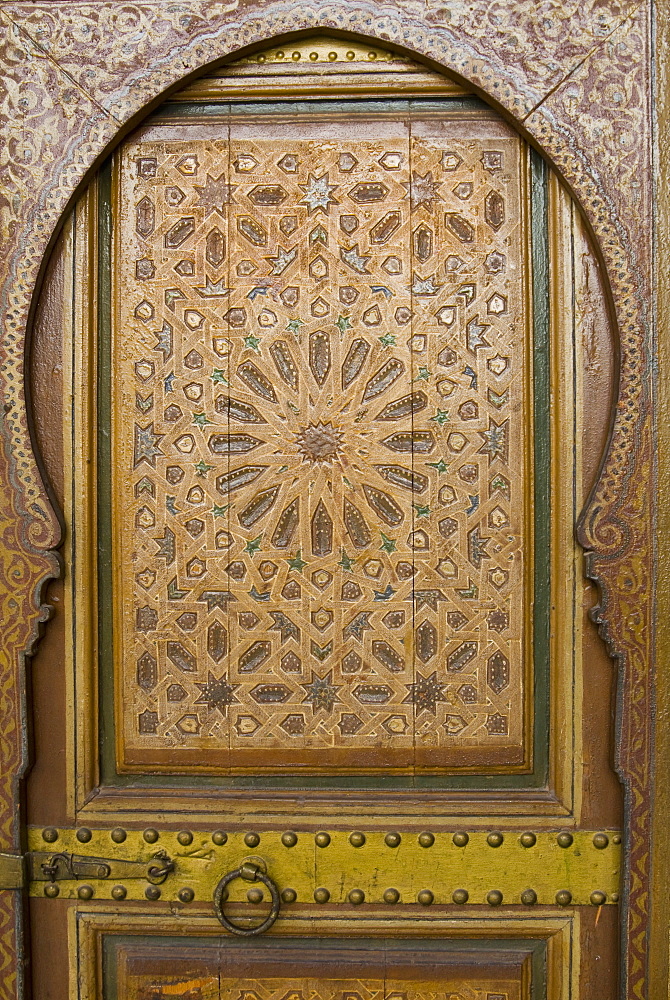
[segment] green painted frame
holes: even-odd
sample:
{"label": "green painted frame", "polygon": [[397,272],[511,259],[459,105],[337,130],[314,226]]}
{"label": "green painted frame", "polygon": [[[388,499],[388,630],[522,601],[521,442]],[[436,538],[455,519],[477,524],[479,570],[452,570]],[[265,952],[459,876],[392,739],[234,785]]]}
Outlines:
{"label": "green painted frame", "polygon": [[[112,161],[107,161],[100,169],[97,186],[98,304],[98,528],[98,609],[100,689],[99,702],[99,749],[102,781],[105,785],[177,788],[190,786],[194,777],[170,775],[117,774],[115,764],[115,741],[112,615],[112,577],[110,493],[111,436],[109,432],[111,383],[111,271],[113,230],[112,199]],[[533,688],[533,767],[529,773],[513,775],[495,774],[396,775],[292,776],[197,776],[198,784],[209,788],[360,789],[384,787],[388,789],[489,791],[503,789],[536,789],[545,787],[548,779],[550,712],[550,582],[546,561],[534,559]],[[548,211],[548,168],[542,157],[531,148],[530,252],[533,318],[532,374],[534,389],[534,551],[551,552],[550,349]],[[183,104],[171,103],[158,110],[156,118],[207,120],[229,114],[274,114],[307,112],[314,113],[335,106],[352,114],[377,109],[410,113],[414,108],[435,113],[442,109],[477,110],[487,107],[477,98],[446,97],[423,99],[288,102]]]}

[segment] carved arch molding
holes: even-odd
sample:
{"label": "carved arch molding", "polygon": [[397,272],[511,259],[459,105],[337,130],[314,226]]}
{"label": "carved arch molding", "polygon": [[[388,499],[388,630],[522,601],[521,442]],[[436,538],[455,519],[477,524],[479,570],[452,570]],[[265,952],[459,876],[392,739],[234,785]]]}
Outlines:
{"label": "carved arch molding", "polygon": [[[0,280],[4,334],[0,346],[0,383],[3,405],[0,475],[7,486],[0,495],[0,594],[3,634],[0,716],[0,851],[19,847],[17,784],[27,764],[24,740],[24,664],[49,613],[41,598],[45,583],[58,574],[59,525],[40,479],[29,434],[23,376],[32,302],[54,234],[87,174],[134,123],[169,90],[216,62],[279,37],[320,30],[374,39],[467,81],[514,122],[549,159],[582,207],[604,262],[618,335],[618,399],[607,456],[579,529],[589,574],[598,584],[601,598],[593,614],[619,666],[618,770],[627,792],[626,996],[647,996],[647,928],[649,884],[652,634],[650,590],[653,571],[651,484],[653,474],[651,391],[651,166],[650,70],[651,3],[634,0],[587,0],[547,5],[547,17],[539,17],[535,0],[507,3],[476,0],[457,8],[406,0],[391,2],[310,3],[201,0],[187,4],[5,3],[0,7],[2,78],[0,93],[3,127]],[[15,893],[0,892],[0,996],[16,996],[19,940]]]}

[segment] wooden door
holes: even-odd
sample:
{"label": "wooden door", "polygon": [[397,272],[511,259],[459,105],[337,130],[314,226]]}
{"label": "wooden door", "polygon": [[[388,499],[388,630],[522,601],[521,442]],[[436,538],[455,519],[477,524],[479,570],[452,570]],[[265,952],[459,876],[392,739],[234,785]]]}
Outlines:
{"label": "wooden door", "polygon": [[[67,528],[63,578],[52,595],[59,609],[36,656],[33,696],[35,762],[27,784],[31,967],[35,997],[222,998],[245,1000],[419,998],[613,998],[617,993],[622,800],[612,765],[612,671],[587,612],[593,603],[574,529],[596,475],[609,427],[615,365],[600,269],[577,208],[542,158],[485,103],[441,76],[377,48],[319,37],[265,51],[189,86],[141,123],[102,166],[72,213],[51,263],[36,320],[31,372],[37,440]],[[222,877],[243,867],[219,899],[224,918],[247,932],[267,917],[271,892],[255,873],[277,886],[280,916],[267,932],[241,941],[217,920],[213,897]]]}

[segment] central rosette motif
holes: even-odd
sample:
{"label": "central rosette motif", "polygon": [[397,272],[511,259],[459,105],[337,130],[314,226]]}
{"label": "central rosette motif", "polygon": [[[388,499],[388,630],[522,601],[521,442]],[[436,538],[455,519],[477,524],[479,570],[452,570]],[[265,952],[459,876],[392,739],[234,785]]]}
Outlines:
{"label": "central rosette motif", "polygon": [[311,423],[299,431],[296,435],[296,442],[304,460],[309,462],[323,464],[331,464],[338,458],[345,436],[329,422],[325,423],[320,421],[316,423]]}

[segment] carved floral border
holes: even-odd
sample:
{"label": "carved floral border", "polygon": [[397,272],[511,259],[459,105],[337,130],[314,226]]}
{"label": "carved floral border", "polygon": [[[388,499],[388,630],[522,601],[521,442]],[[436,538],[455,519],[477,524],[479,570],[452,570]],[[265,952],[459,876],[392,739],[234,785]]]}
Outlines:
{"label": "carved floral border", "polygon": [[[649,905],[651,720],[652,716],[653,454],[651,376],[651,147],[650,0],[474,0],[442,6],[438,0],[306,0],[191,0],[18,2],[0,4],[0,113],[5,141],[0,153],[0,306],[3,322],[0,350],[0,478],[0,602],[2,629],[0,688],[0,850],[19,849],[18,784],[26,767],[24,666],[49,611],[42,603],[43,585],[58,573],[59,526],[39,477],[29,433],[24,391],[24,354],[33,298],[54,233],[88,172],[147,108],[188,76],[240,49],[298,32],[331,30],[391,44],[466,80],[503,111],[545,153],[573,191],[594,234],[606,270],[619,341],[619,389],[614,425],[606,458],[578,532],[601,597],[593,615],[619,667],[617,765],[626,790],[625,965],[621,995],[642,1000],[647,997],[647,934]],[[20,904],[16,892],[0,890],[0,1000],[21,995]]]}

